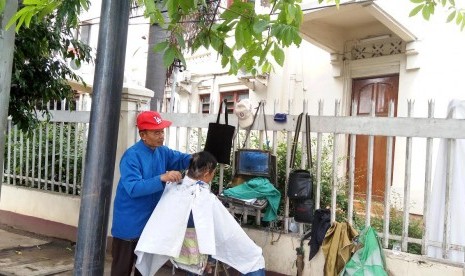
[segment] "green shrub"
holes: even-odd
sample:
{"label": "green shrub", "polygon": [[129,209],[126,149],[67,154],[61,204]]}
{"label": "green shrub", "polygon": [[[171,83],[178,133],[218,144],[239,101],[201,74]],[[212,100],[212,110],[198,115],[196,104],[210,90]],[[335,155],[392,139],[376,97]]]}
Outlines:
{"label": "green shrub", "polygon": [[[9,151],[11,155],[10,168],[5,162],[5,171],[17,177],[10,176],[11,181],[16,185],[69,194],[79,195],[81,189],[82,165],[85,143],[83,146],[84,129],[80,126],[74,123],[53,123],[41,122],[35,129],[29,132],[22,132],[20,130],[10,131],[7,136],[7,142],[5,145],[5,160],[7,160]],[[8,151],[8,142],[11,141],[10,149]],[[40,174],[41,181],[36,180]],[[23,137],[23,141],[21,142],[21,132]],[[52,130],[55,124],[55,132]],[[56,148],[53,153],[53,146]],[[44,178],[47,173],[47,179]]]}

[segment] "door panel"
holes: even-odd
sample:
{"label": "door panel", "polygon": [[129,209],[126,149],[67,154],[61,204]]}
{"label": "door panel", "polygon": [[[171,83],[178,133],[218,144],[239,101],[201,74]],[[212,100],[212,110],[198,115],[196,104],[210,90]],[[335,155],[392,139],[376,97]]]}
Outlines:
{"label": "door panel", "polygon": [[[394,116],[396,116],[397,106],[398,86],[399,78],[397,74],[392,76],[360,79],[354,79],[352,87],[352,101],[356,101],[358,105],[357,112],[357,116],[369,116],[371,108],[371,102],[375,100],[375,113],[377,117],[386,117],[388,114],[389,101],[394,100]],[[387,153],[386,145],[387,139],[383,136],[375,136],[374,140],[372,190],[372,195],[374,200],[382,201],[384,197],[385,183],[386,151]],[[356,141],[355,168],[355,193],[358,195],[365,195],[367,187],[367,170],[368,148],[368,136],[364,135],[357,135]]]}

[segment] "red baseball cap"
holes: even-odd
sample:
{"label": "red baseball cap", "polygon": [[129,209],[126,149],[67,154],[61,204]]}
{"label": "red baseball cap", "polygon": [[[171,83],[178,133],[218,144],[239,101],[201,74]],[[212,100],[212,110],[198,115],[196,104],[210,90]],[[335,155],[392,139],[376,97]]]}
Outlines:
{"label": "red baseball cap", "polygon": [[139,114],[137,118],[137,126],[139,130],[139,131],[146,130],[158,130],[163,129],[169,127],[172,123],[173,122],[167,120],[163,120],[158,112],[154,111],[144,111]]}

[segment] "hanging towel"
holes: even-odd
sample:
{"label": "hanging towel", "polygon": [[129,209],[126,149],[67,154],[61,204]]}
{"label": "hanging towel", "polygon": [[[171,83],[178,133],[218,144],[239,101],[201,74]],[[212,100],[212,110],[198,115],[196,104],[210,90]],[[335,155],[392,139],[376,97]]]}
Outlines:
{"label": "hanging towel", "polygon": [[334,276],[338,275],[343,269],[346,263],[348,262],[352,255],[355,247],[354,239],[359,233],[350,225],[346,222],[334,222],[327,232],[322,244],[321,248],[325,256],[324,276]]}
{"label": "hanging towel", "polygon": [[235,187],[227,189],[222,193],[226,196],[242,199],[266,198],[269,203],[266,210],[264,214],[263,221],[272,221],[276,219],[280,201],[281,197],[281,193],[275,188],[267,178],[259,177],[249,180]]}

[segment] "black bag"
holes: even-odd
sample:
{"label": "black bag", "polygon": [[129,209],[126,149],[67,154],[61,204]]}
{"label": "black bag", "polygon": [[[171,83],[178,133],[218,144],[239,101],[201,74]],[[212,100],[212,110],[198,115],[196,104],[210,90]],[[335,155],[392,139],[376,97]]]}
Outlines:
{"label": "black bag", "polygon": [[235,126],[228,125],[228,117],[227,108],[225,108],[224,116],[225,118],[225,124],[219,124],[221,110],[223,102],[226,104],[227,100],[225,99],[220,105],[217,118],[216,123],[209,123],[209,125],[204,150],[209,152],[217,159],[218,163],[230,164],[232,144],[232,142],[235,130]]}
{"label": "black bag", "polygon": [[296,200],[295,202],[295,206],[294,219],[296,222],[303,223],[312,223],[313,221],[314,207],[314,200],[312,199],[305,199],[301,200]]}
{"label": "black bag", "polygon": [[[313,188],[312,175],[310,170],[297,169],[293,169],[289,174],[288,181],[288,185],[287,196],[291,199],[308,199],[312,198],[312,192]],[[298,138],[300,131],[300,126],[302,121],[303,113],[298,116],[294,139],[291,152],[290,164],[292,168],[294,166],[296,149],[297,148]],[[308,166],[311,170],[312,164],[310,134],[310,122],[309,115],[306,115],[306,133],[307,155]]]}
{"label": "black bag", "polygon": [[312,198],[312,176],[310,172],[306,170],[297,169],[292,171],[289,175],[289,179],[288,196],[291,199],[305,199]]}

